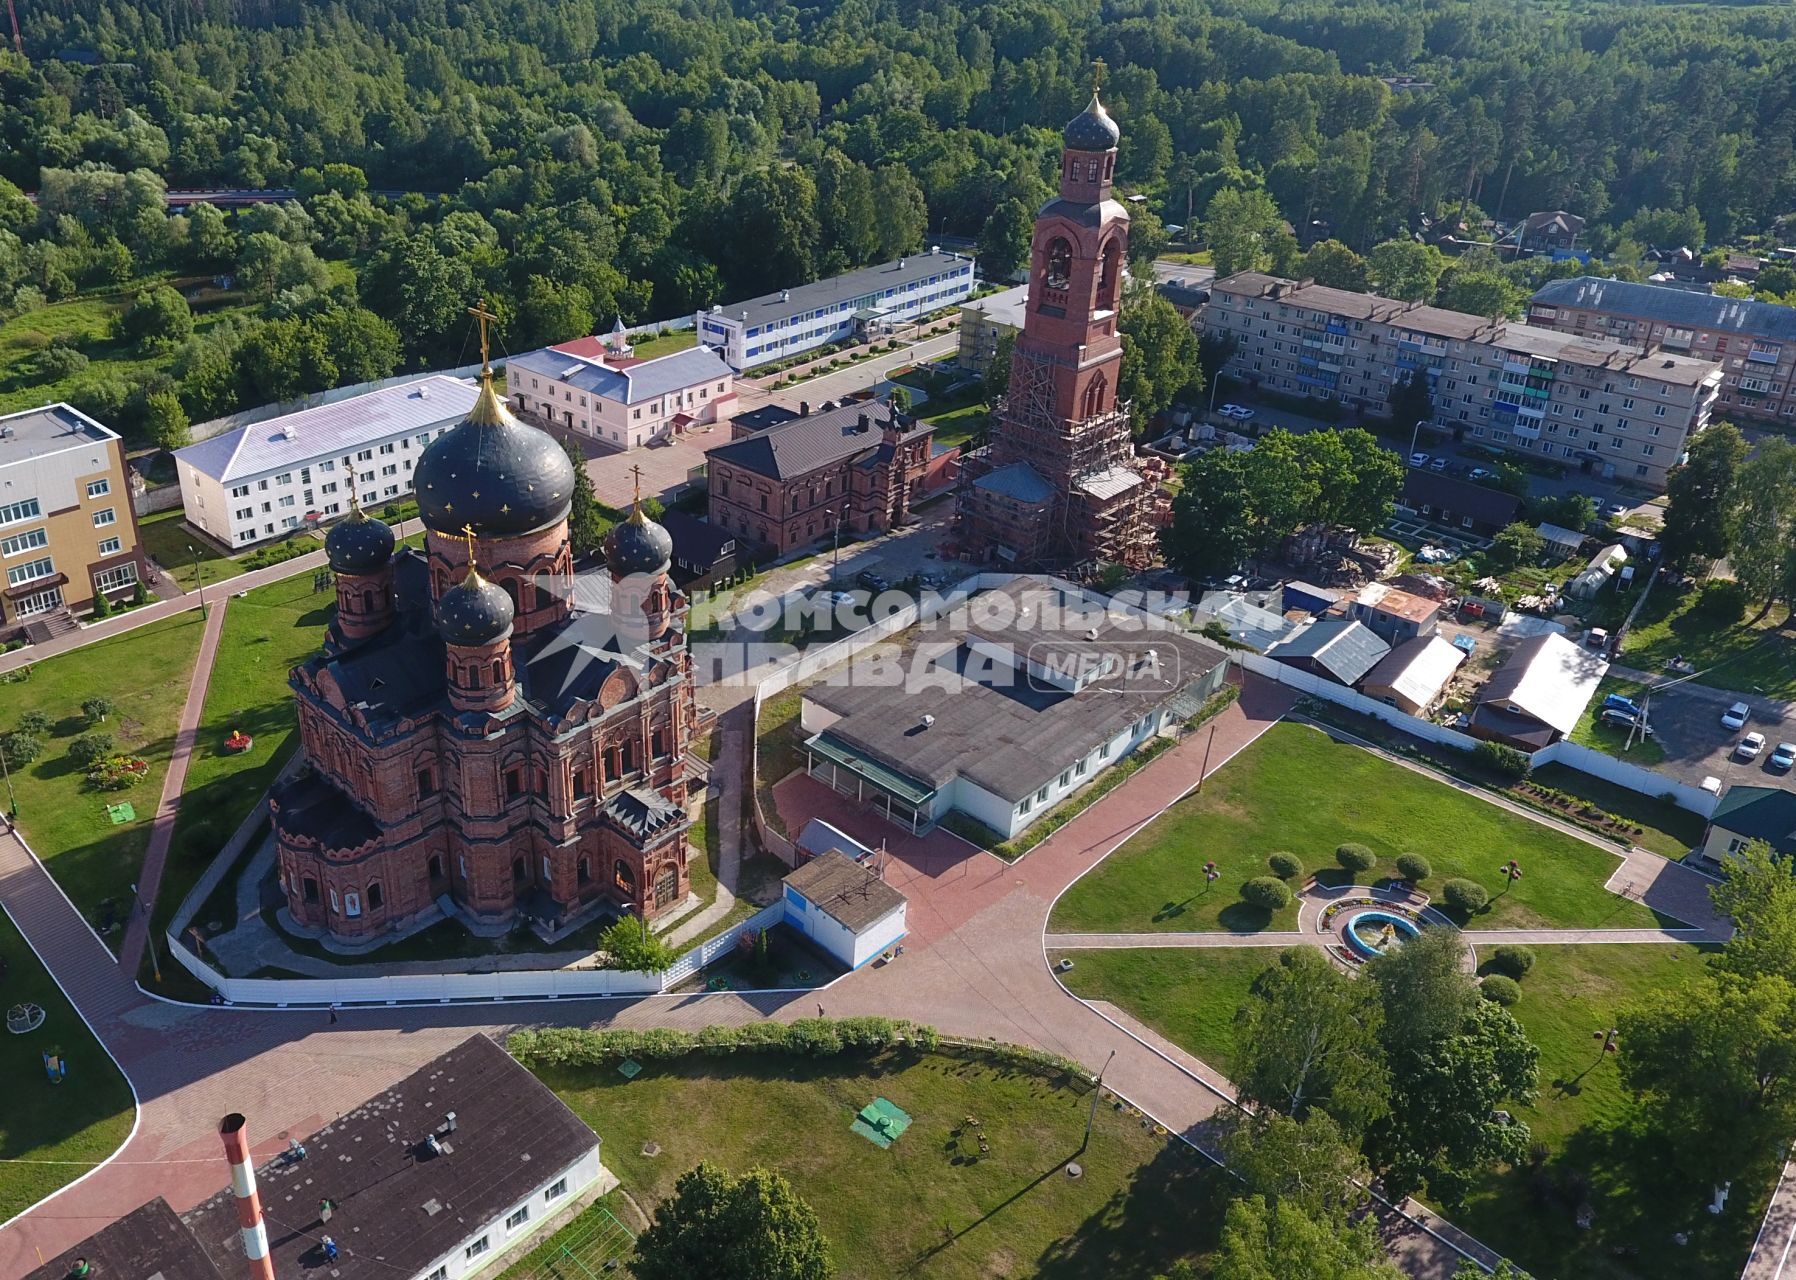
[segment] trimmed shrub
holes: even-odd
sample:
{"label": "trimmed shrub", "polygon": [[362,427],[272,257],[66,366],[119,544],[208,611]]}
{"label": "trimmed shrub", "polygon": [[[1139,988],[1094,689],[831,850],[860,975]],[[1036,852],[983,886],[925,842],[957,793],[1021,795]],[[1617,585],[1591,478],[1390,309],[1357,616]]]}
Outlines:
{"label": "trimmed shrub", "polygon": [[573,1067],[602,1065],[622,1058],[671,1059],[698,1052],[720,1057],[735,1053],[789,1053],[820,1056],[880,1050],[905,1040],[925,1049],[936,1049],[940,1039],[934,1028],[901,1020],[871,1016],[836,1019],[806,1018],[787,1024],[760,1022],[734,1026],[712,1026],[693,1033],[669,1028],[600,1030],[574,1027],[514,1032],[507,1040],[507,1048],[522,1064],[532,1067]]}
{"label": "trimmed shrub", "polygon": [[1377,862],[1377,857],[1373,850],[1363,844],[1350,842],[1339,845],[1335,852],[1335,858],[1338,864],[1346,870],[1356,874],[1370,870]]}
{"label": "trimmed shrub", "polygon": [[1284,881],[1272,876],[1258,876],[1245,881],[1241,886],[1239,892],[1241,899],[1249,905],[1271,912],[1276,912],[1288,906],[1292,899],[1291,891]]}
{"label": "trimmed shrub", "polygon": [[1520,944],[1506,944],[1496,947],[1492,955],[1491,965],[1498,973],[1519,981],[1529,972],[1535,961],[1535,954],[1528,946]]}
{"label": "trimmed shrub", "polygon": [[32,736],[41,736],[49,732],[52,727],[52,721],[45,712],[38,710],[30,710],[20,716],[16,727],[19,732]]}
{"label": "trimmed shrub", "polygon": [[103,732],[89,732],[79,736],[72,741],[69,748],[69,756],[84,769],[90,767],[113,752],[114,740],[111,734]]}
{"label": "trimmed shrub", "polygon": [[1480,992],[1485,998],[1505,1007],[1514,1005],[1521,996],[1521,988],[1512,978],[1499,974],[1493,974],[1484,978],[1480,985]]}
{"label": "trimmed shrub", "polygon": [[1483,909],[1489,901],[1488,891],[1479,883],[1470,879],[1456,878],[1447,881],[1443,888],[1443,897],[1448,906],[1468,914],[1473,914]]}
{"label": "trimmed shrub", "polygon": [[0,736],[0,754],[4,754],[10,768],[15,768],[30,764],[41,755],[43,748],[42,739],[30,733],[20,730]]}
{"label": "trimmed shrub", "polygon": [[1512,781],[1522,781],[1530,776],[1532,767],[1531,758],[1527,753],[1500,743],[1485,741],[1473,749],[1472,756],[1477,763],[1497,774]]}
{"label": "trimmed shrub", "polygon": [[1406,881],[1413,883],[1428,879],[1432,873],[1431,865],[1425,856],[1411,852],[1399,855],[1395,863],[1399,875]]}
{"label": "trimmed shrub", "polygon": [[1302,875],[1304,865],[1295,854],[1285,851],[1271,853],[1267,860],[1272,873],[1282,880],[1289,881]]}

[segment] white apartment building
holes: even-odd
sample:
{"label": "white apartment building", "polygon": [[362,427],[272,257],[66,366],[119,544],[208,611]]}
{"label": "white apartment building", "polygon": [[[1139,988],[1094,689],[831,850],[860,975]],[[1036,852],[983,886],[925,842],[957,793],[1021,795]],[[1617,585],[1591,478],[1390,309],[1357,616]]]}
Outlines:
{"label": "white apartment building", "polygon": [[735,407],[734,372],[717,351],[700,345],[653,359],[635,359],[619,324],[605,341],[592,336],[511,358],[506,365],[507,393],[514,408],[521,416],[576,431],[622,451],[683,434],[689,427],[729,420]]}
{"label": "white apartment building", "polygon": [[187,521],[227,547],[242,547],[279,537],[310,523],[326,522],[348,512],[352,495],[370,509],[409,497],[413,491],[412,471],[427,444],[466,417],[479,393],[474,381],[434,375],[231,430],[177,451],[174,455]]}
{"label": "white apartment building", "polygon": [[1651,354],[1608,340],[1480,317],[1249,272],[1216,281],[1202,316],[1206,333],[1227,333],[1237,344],[1224,371],[1257,387],[1341,402],[1352,409],[1381,415],[1398,385],[1421,376],[1429,384],[1435,424],[1457,438],[1561,461],[1586,473],[1662,491],[1669,470],[1684,458],[1689,438],[1707,427],[1723,377],[1717,362],[1654,350]]}
{"label": "white apartment building", "polygon": [[717,305],[694,316],[700,344],[718,349],[732,368],[743,370],[850,338],[875,337],[910,319],[959,303],[971,295],[975,286],[973,259],[932,246],[929,252],[734,303]]}

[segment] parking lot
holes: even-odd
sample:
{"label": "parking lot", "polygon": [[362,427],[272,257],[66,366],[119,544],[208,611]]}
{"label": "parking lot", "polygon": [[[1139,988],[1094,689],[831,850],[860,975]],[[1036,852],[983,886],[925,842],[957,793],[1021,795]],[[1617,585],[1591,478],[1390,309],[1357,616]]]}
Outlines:
{"label": "parking lot", "polygon": [[[1726,784],[1796,787],[1792,773],[1772,770],[1767,762],[1779,742],[1796,742],[1796,704],[1753,697],[1746,698],[1750,713],[1746,726],[1734,731],[1721,725],[1721,715],[1739,696],[1693,682],[1670,686],[1652,695],[1648,715],[1656,740],[1666,755],[1657,770],[1695,786],[1711,776]],[[1764,734],[1767,744],[1755,760],[1742,760],[1735,753],[1735,747],[1744,735],[1755,731]]]}

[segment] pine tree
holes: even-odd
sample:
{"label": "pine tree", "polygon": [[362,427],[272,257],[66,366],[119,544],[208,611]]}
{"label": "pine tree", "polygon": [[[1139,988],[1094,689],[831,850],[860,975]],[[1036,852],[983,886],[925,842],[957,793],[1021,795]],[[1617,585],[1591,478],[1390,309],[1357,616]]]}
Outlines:
{"label": "pine tree", "polygon": [[585,460],[579,447],[572,439],[564,440],[564,447],[573,466],[575,479],[569,515],[569,534],[575,558],[584,558],[595,554],[599,549],[606,530],[606,523],[600,511],[592,481],[585,467]]}

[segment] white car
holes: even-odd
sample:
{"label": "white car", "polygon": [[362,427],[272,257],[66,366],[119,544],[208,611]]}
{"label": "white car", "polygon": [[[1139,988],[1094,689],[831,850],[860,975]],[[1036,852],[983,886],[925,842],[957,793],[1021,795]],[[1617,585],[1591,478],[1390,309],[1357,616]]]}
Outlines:
{"label": "white car", "polygon": [[1762,733],[1754,731],[1748,734],[1740,740],[1735,750],[1736,755],[1743,760],[1750,760],[1756,758],[1764,748],[1767,739]]}
{"label": "white car", "polygon": [[1734,730],[1742,728],[1749,718],[1750,710],[1746,702],[1737,702],[1727,709],[1721,716],[1721,724],[1725,729]]}
{"label": "white car", "polygon": [[1604,511],[1605,517],[1611,521],[1618,521],[1627,517],[1633,508],[1628,504],[1621,502],[1615,502],[1608,505]]}
{"label": "white car", "polygon": [[1431,470],[1437,472],[1445,472],[1449,464],[1449,459],[1444,456],[1439,456],[1434,458],[1430,465]]}
{"label": "white car", "polygon": [[1255,410],[1237,404],[1230,403],[1222,405],[1217,412],[1223,416],[1242,421],[1247,421],[1255,416]]}
{"label": "white car", "polygon": [[1479,467],[1475,467],[1469,474],[1469,479],[1474,482],[1478,482],[1489,479],[1495,479],[1495,474],[1493,471]]}
{"label": "white car", "polygon": [[1430,461],[1430,455],[1425,452],[1418,451],[1413,453],[1409,456],[1408,465],[1413,468],[1421,468],[1427,466]]}

